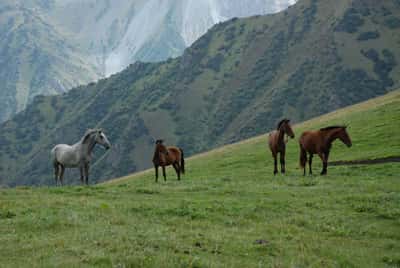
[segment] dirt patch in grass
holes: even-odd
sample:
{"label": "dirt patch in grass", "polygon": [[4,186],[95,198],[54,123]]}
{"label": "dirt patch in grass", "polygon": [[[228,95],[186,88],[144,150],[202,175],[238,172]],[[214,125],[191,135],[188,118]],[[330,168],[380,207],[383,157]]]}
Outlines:
{"label": "dirt patch in grass", "polygon": [[357,160],[341,161],[337,161],[331,162],[328,164],[332,166],[349,165],[361,165],[359,164],[366,165],[378,164],[389,163],[400,162],[400,156],[393,156],[389,157],[380,158],[372,159],[361,159]]}

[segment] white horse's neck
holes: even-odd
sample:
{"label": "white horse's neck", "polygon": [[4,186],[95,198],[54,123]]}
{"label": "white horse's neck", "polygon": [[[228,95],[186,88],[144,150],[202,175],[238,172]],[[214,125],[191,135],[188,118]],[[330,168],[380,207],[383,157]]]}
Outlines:
{"label": "white horse's neck", "polygon": [[92,152],[96,144],[95,137],[92,133],[90,136],[85,139],[85,137],[82,138],[80,142],[81,152],[83,157],[90,159],[91,155]]}

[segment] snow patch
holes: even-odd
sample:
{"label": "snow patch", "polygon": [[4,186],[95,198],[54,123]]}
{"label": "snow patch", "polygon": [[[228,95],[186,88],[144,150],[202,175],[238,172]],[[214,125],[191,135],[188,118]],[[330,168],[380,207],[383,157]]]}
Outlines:
{"label": "snow patch", "polygon": [[121,70],[134,61],[137,53],[146,49],[146,45],[150,43],[158,37],[165,29],[168,22],[173,21],[176,28],[176,32],[181,36],[186,46],[189,46],[201,36],[216,23],[222,22],[233,17],[241,17],[278,12],[295,3],[297,0],[147,0],[136,12],[122,38],[107,56],[105,54],[105,74],[108,76]]}

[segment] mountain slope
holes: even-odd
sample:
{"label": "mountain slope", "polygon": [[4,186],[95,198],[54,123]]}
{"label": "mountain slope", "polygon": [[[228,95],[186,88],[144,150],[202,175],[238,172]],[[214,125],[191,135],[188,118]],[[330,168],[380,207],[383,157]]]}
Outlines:
{"label": "mountain slope", "polygon": [[[298,166],[298,143],[292,139],[287,144],[287,175],[272,176],[273,161],[266,147],[267,136],[263,135],[241,143],[227,146],[187,161],[187,172],[181,181],[177,181],[170,167],[167,171],[168,181],[155,184],[153,171],[107,183],[88,187],[22,187],[0,190],[0,257],[5,267],[23,266],[28,262],[34,266],[109,266],[138,267],[268,267],[272,265],[283,267],[396,267],[400,260],[399,204],[400,200],[399,163],[329,167],[328,176],[302,176]],[[348,148],[339,142],[334,142],[331,160],[349,160],[400,155],[399,125],[400,113],[400,90],[376,99],[319,117],[294,127],[296,138],[304,130],[335,124],[347,123],[353,146]],[[314,169],[321,169],[320,161],[315,158]]]}
{"label": "mountain slope", "polygon": [[181,55],[184,49],[189,46],[215,24],[234,17],[243,17],[262,14],[275,13],[284,9],[295,2],[294,0],[245,0],[201,0],[137,0],[133,1],[125,0],[111,2],[107,0],[98,1],[94,0],[86,0],[84,1],[55,1],[47,11],[50,20],[55,21],[61,28],[72,33],[77,36],[78,42],[82,45],[101,68],[106,76],[118,72],[137,60],[154,62]]}
{"label": "mountain slope", "polygon": [[[136,60],[149,61],[158,61],[181,55],[184,49],[216,23],[235,16],[245,16],[275,12],[285,8],[295,0],[219,1],[155,0],[123,0],[119,1],[99,0],[50,0],[1,0],[0,5],[0,76],[5,82],[0,88],[0,123],[23,109],[37,95],[49,95],[64,92],[75,86],[97,80],[98,78],[121,70]],[[154,14],[154,10],[160,11]]]}
{"label": "mountain slope", "polygon": [[14,114],[22,110],[36,95],[43,94],[49,95],[62,93],[75,86],[94,80],[98,75],[94,66],[84,61],[83,55],[54,28],[33,11],[18,5],[14,2],[2,1],[0,5],[0,46],[0,79],[4,82],[0,86],[0,122],[4,121]]}
{"label": "mountain slope", "polygon": [[[341,0],[339,9],[330,5],[325,1],[304,0],[284,12],[274,15],[232,20],[216,26],[186,50],[183,56],[163,63],[135,63],[122,72],[88,86],[75,89],[63,96],[37,98],[25,111],[0,127],[0,161],[5,164],[0,171],[0,178],[4,185],[52,183],[48,152],[56,143],[73,143],[90,127],[103,127],[114,146],[106,155],[99,150],[92,169],[92,180],[96,181],[118,176],[149,167],[155,138],[164,138],[168,144],[178,144],[189,155],[259,134],[274,128],[277,121],[284,116],[296,122],[385,93],[399,86],[400,70],[398,63],[400,49],[397,43],[400,37],[396,22],[400,5],[395,1],[375,2],[349,1]],[[376,34],[371,36],[368,32],[373,27]],[[68,172],[67,177],[76,176]]]}

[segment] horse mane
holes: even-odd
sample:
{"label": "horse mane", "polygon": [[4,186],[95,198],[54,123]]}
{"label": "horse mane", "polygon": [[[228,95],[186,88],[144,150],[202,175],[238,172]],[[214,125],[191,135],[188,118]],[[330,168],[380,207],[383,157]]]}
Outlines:
{"label": "horse mane", "polygon": [[340,128],[346,128],[346,126],[343,126],[338,125],[334,126],[330,126],[326,127],[320,129],[320,131],[327,131]]}
{"label": "horse mane", "polygon": [[103,131],[100,129],[88,129],[85,133],[83,139],[82,138],[82,143],[85,143],[87,140],[93,133],[99,132]]}
{"label": "horse mane", "polygon": [[284,118],[286,119],[283,119],[279,122],[277,126],[277,130],[279,130],[283,123],[289,122],[291,120]]}

